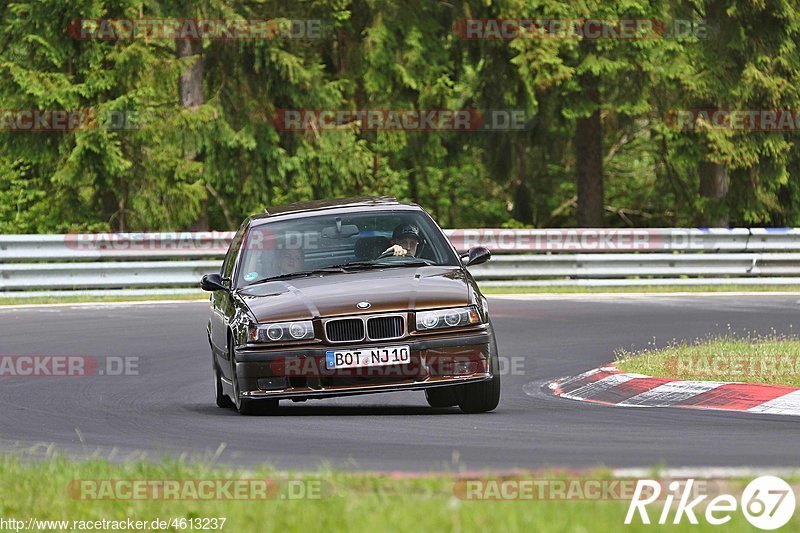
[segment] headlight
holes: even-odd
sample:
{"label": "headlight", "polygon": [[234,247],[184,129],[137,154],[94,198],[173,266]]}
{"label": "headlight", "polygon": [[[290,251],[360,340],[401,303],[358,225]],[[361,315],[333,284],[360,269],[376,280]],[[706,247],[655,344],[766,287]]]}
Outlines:
{"label": "headlight", "polygon": [[313,325],[311,321],[296,321],[294,322],[289,322],[255,325],[248,327],[247,334],[247,342],[252,343],[275,342],[314,339]]}
{"label": "headlight", "polygon": [[477,311],[474,307],[463,307],[457,308],[429,311],[416,312],[416,330],[427,330],[457,327],[462,327],[481,323],[480,317]]}
{"label": "headlight", "polygon": [[313,333],[313,329],[309,322],[295,322],[290,324],[289,329],[289,333],[292,338],[299,340],[307,338],[309,335],[309,333]]}

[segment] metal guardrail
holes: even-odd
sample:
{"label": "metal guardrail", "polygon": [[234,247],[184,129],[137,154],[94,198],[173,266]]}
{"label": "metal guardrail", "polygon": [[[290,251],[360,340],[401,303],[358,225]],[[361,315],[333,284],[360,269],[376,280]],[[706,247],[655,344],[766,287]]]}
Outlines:
{"label": "metal guardrail", "polygon": [[[496,253],[517,252],[547,252],[606,253],[656,251],[724,251],[731,252],[800,250],[800,228],[760,228],[704,229],[657,228],[653,229],[480,229],[444,230],[448,237],[460,251],[475,246],[486,246]],[[0,262],[24,260],[38,261],[119,259],[128,258],[166,259],[192,257],[223,257],[234,232],[163,232],[159,233],[119,233],[44,235],[0,235]]]}
{"label": "metal guardrail", "polygon": [[[590,285],[785,284],[800,284],[800,228],[775,229],[690,229],[662,228],[658,229],[544,229],[528,230],[488,229],[445,230],[456,249],[465,250],[473,246],[487,246],[496,256],[489,263],[469,268],[483,285],[531,286]],[[38,235],[0,235],[0,295],[39,295],[51,290],[133,290],[156,291],[195,290],[202,274],[217,271],[233,232],[157,233]]]}
{"label": "metal guardrail", "polygon": [[452,243],[461,251],[476,246],[485,246],[496,252],[547,252],[602,253],[676,251],[691,252],[718,252],[775,251],[800,250],[800,228],[717,228],[707,229],[685,228],[621,229],[582,229],[481,229],[445,230]]}
{"label": "metal guardrail", "polygon": [[235,232],[164,232],[162,233],[109,233],[87,234],[45,235],[0,235],[0,263],[11,261],[41,261],[130,259],[223,258]]}
{"label": "metal guardrail", "polygon": [[200,279],[204,274],[219,271],[221,263],[218,259],[207,261],[107,262],[73,263],[34,263],[4,264],[0,266],[0,289],[6,290],[47,289],[86,289],[164,287],[198,287]]}

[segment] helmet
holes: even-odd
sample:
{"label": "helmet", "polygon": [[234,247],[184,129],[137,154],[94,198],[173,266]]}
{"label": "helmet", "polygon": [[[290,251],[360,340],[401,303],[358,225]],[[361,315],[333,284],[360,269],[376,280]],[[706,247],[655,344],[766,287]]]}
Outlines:
{"label": "helmet", "polygon": [[395,228],[392,237],[393,241],[399,239],[403,237],[413,237],[417,239],[417,241],[421,241],[420,233],[418,227],[410,224],[401,224]]}

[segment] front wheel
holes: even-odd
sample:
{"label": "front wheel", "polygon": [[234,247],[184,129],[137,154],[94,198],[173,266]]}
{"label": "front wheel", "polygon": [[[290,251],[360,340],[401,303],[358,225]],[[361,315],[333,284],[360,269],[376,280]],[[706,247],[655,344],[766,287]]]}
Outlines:
{"label": "front wheel", "polygon": [[240,415],[249,416],[254,416],[272,413],[277,409],[279,403],[277,399],[262,399],[256,400],[248,398],[242,398],[239,384],[236,359],[231,346],[230,351],[230,359],[232,362],[232,368],[233,400],[234,406]]}
{"label": "front wheel", "polygon": [[465,413],[471,414],[492,411],[498,406],[500,397],[500,378],[499,374],[495,374],[491,380],[478,383],[464,385],[461,391],[461,398],[458,404],[461,410]]}
{"label": "front wheel", "polygon": [[428,403],[431,407],[438,408],[450,407],[458,404],[458,400],[457,396],[458,390],[458,386],[448,386],[446,387],[438,387],[425,390],[425,396]]}
{"label": "front wheel", "polygon": [[458,403],[459,407],[463,412],[472,414],[486,412],[494,410],[499,404],[501,388],[497,345],[490,322],[489,327],[491,333],[490,350],[490,364],[493,376],[492,380],[472,384],[462,385],[458,395],[459,400]]}
{"label": "front wheel", "polygon": [[213,369],[214,378],[215,398],[216,405],[221,408],[229,408],[234,407],[234,403],[228,395],[224,394],[222,386],[220,370],[216,364],[214,364]]}

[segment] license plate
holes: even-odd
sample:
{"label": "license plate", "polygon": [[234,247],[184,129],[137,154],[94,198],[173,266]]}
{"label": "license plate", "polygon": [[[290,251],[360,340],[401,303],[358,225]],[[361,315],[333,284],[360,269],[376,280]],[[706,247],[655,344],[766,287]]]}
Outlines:
{"label": "license plate", "polygon": [[410,350],[408,345],[400,346],[389,346],[377,348],[369,348],[326,351],[326,365],[327,369],[351,368],[405,364],[410,362]]}

